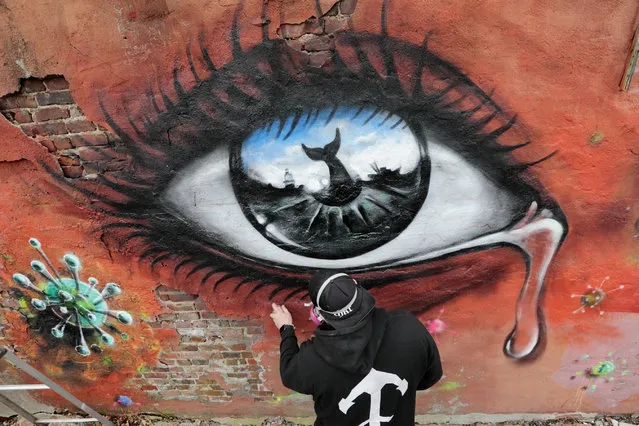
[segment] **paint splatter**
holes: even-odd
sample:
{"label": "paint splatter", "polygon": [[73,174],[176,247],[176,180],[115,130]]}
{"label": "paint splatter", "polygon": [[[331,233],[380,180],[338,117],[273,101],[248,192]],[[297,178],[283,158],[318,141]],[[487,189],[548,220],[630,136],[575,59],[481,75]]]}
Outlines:
{"label": "paint splatter", "polygon": [[[606,282],[611,278],[607,275],[598,287],[593,287],[588,284],[587,290],[582,294],[572,294],[570,298],[579,298],[580,303],[580,307],[573,311],[573,313],[579,313],[577,312],[585,313],[587,308],[593,309],[601,305],[607,295],[615,291],[623,289],[626,286],[622,285],[606,292],[604,289]],[[604,311],[600,309],[600,315],[604,315]]]}
{"label": "paint splatter", "polygon": [[133,405],[133,401],[130,397],[122,395],[121,395],[117,397],[116,402],[119,405],[124,407],[128,407],[132,405]]}
{"label": "paint splatter", "polygon": [[[446,310],[440,308],[438,317],[431,319],[425,321],[425,325],[429,333],[434,336],[440,335],[445,332],[448,328],[448,324],[440,318]],[[450,333],[454,335],[456,334],[456,331],[450,329]],[[435,338],[436,343],[438,338]]]}
{"label": "paint splatter", "polygon": [[598,145],[604,140],[604,133],[601,131],[597,130],[590,135],[589,140],[590,144],[597,146]]}
{"label": "paint splatter", "polygon": [[112,347],[115,343],[115,338],[103,328],[107,328],[111,331],[118,331],[117,327],[109,322],[110,317],[116,319],[120,324],[131,325],[133,321],[132,316],[128,312],[119,310],[110,310],[107,301],[121,294],[121,289],[117,283],[107,283],[102,290],[98,290],[98,280],[90,276],[85,283],[80,279],[79,272],[82,266],[79,258],[72,254],[64,254],[63,261],[71,278],[61,276],[43,250],[40,241],[32,237],[28,242],[40,255],[44,262],[37,260],[31,262],[31,269],[44,280],[35,285],[27,275],[19,273],[13,274],[13,281],[22,288],[39,296],[30,299],[30,305],[42,315],[52,315],[60,320],[50,331],[53,336],[58,339],[63,339],[66,332],[75,335],[75,349],[78,354],[85,357],[91,355],[91,347],[97,352],[101,352],[101,346],[95,343],[90,345],[86,342],[88,337],[98,336],[98,343]]}
{"label": "paint splatter", "polygon": [[598,377],[603,376],[607,376],[613,373],[616,368],[614,363],[610,361],[603,361],[598,363],[590,370],[590,374]]}
{"label": "paint splatter", "polygon": [[458,382],[454,381],[444,381],[438,388],[439,390],[444,391],[452,391],[457,390],[463,387],[464,387],[464,385]]}
{"label": "paint splatter", "polygon": [[585,397],[589,397],[595,399],[598,405],[603,408],[613,407],[622,401],[634,395],[639,393],[639,359],[636,354],[639,350],[639,338],[636,333],[637,315],[625,314],[626,319],[614,321],[611,325],[617,327],[619,332],[614,339],[591,339],[585,344],[567,349],[562,358],[562,368],[553,375],[553,379],[564,387],[576,389],[574,400],[574,409],[579,410]]}

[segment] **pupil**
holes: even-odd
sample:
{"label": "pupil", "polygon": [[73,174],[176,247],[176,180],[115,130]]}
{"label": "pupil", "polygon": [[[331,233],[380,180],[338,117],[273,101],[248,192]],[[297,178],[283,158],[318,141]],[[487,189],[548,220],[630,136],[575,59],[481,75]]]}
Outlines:
{"label": "pupil", "polygon": [[368,252],[392,240],[411,223],[426,198],[430,173],[430,166],[425,143],[415,136],[407,124],[399,117],[388,112],[365,108],[342,108],[316,111],[312,119],[275,121],[252,133],[231,156],[231,174],[237,199],[248,219],[261,234],[275,245],[290,252],[310,257],[332,259],[347,258]]}

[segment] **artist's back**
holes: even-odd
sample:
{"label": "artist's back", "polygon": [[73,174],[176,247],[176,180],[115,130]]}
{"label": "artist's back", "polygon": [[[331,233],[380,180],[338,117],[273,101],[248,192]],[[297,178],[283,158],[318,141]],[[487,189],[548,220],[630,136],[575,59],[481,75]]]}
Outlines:
{"label": "artist's back", "polygon": [[313,395],[317,417],[316,426],[348,426],[364,424],[375,425],[414,425],[416,392],[434,385],[441,378],[442,369],[438,351],[434,341],[426,329],[415,317],[404,311],[387,312],[378,308],[364,321],[351,329],[325,330],[318,328],[313,338],[301,345],[299,353],[285,360],[287,338],[282,341],[281,373],[283,382],[286,386],[299,392]]}

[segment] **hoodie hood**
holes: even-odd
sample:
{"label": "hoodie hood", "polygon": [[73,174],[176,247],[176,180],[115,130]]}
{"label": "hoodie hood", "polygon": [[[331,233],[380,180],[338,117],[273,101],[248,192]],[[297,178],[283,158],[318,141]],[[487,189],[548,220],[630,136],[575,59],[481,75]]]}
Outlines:
{"label": "hoodie hood", "polygon": [[327,363],[339,369],[352,373],[367,374],[373,365],[385,333],[389,315],[384,309],[376,308],[364,320],[352,327],[330,330],[317,329],[314,336],[313,345],[318,355]]}

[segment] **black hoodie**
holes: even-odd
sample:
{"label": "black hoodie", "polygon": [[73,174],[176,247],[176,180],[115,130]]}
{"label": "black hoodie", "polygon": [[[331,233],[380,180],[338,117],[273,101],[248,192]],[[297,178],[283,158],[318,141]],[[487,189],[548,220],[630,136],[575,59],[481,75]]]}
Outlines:
{"label": "black hoodie", "polygon": [[414,425],[416,391],[426,389],[435,384],[442,376],[442,369],[438,351],[434,341],[426,329],[415,317],[404,311],[388,312],[381,308],[377,308],[357,325],[347,329],[327,329],[319,327],[312,338],[298,346],[293,326],[284,326],[280,331],[282,339],[280,349],[280,372],[284,386],[301,393],[312,395],[315,402],[316,426],[391,425],[403,426]]}

